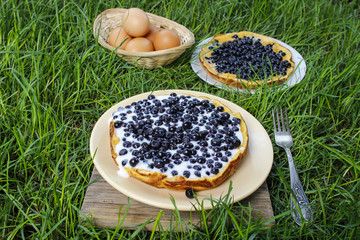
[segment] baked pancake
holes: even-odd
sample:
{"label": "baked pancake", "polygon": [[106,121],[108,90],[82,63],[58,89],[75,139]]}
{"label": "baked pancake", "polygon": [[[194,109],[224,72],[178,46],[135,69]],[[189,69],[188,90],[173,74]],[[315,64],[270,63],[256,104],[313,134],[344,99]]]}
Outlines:
{"label": "baked pancake", "polygon": [[241,88],[255,88],[262,84],[272,85],[275,84],[281,84],[285,82],[294,70],[295,65],[292,59],[292,53],[286,48],[273,39],[263,35],[245,31],[225,34],[220,34],[213,37],[208,44],[202,48],[199,55],[201,64],[208,73],[214,78],[219,81],[229,85]]}
{"label": "baked pancake", "polygon": [[184,190],[188,189],[201,190],[213,188],[219,185],[235,172],[239,164],[245,155],[248,147],[248,134],[246,124],[240,113],[233,113],[228,107],[217,101],[203,97],[196,97],[173,93],[169,95],[157,96],[149,95],[147,99],[140,100],[125,107],[121,107],[113,113],[110,123],[110,141],[112,157],[119,168],[119,173],[124,176],[131,176],[143,182],[159,188],[166,188],[174,190]]}

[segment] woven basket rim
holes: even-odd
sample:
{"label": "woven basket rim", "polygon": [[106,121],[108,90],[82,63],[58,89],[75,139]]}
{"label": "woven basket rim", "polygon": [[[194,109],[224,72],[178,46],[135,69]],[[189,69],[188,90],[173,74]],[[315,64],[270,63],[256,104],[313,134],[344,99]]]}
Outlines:
{"label": "woven basket rim", "polygon": [[[155,57],[170,54],[176,53],[180,51],[183,51],[188,48],[192,46],[195,42],[195,38],[193,33],[189,29],[182,25],[176,22],[161,16],[146,12],[145,13],[155,19],[159,19],[164,22],[168,22],[174,25],[184,29],[190,37],[190,41],[188,41],[180,46],[168,49],[149,52],[134,52],[126,51],[121,49],[117,49],[110,45],[107,41],[103,41],[100,35],[101,19],[103,15],[109,12],[114,11],[124,12],[129,9],[121,8],[112,8],[103,11],[95,18],[93,26],[93,35],[102,46],[110,50],[115,52],[115,53],[127,56],[140,57]],[[99,33],[95,31],[99,24]]]}

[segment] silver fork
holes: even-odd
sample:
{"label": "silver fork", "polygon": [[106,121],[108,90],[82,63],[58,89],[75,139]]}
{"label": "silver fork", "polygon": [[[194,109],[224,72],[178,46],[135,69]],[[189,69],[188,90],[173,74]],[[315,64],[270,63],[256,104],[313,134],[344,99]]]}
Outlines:
{"label": "silver fork", "polygon": [[296,198],[291,200],[291,206],[293,210],[291,214],[296,223],[300,226],[302,225],[302,216],[307,223],[312,220],[312,212],[311,207],[303,189],[296,170],[290,148],[293,144],[293,142],[289,127],[288,117],[287,115],[287,111],[285,108],[285,121],[284,118],[283,109],[280,109],[280,115],[278,109],[276,109],[276,115],[273,108],[272,110],[273,120],[275,140],[276,144],[284,149],[286,153],[288,159],[290,171],[290,185]]}

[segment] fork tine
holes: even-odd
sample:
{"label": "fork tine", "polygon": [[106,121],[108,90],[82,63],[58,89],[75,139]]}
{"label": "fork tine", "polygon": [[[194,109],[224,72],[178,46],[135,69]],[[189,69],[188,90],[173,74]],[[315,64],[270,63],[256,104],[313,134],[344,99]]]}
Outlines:
{"label": "fork tine", "polygon": [[281,128],[279,114],[278,108],[276,108],[276,116],[278,128],[279,133],[282,129]]}
{"label": "fork tine", "polygon": [[281,119],[282,129],[283,131],[287,131],[286,128],[284,118],[283,111],[281,107],[280,109],[281,115]]}
{"label": "fork tine", "polygon": [[275,117],[274,108],[272,108],[272,113],[273,121],[274,131],[276,134],[277,131]]}
{"label": "fork tine", "polygon": [[288,118],[287,112],[287,108],[285,108],[286,123],[286,131],[290,133],[289,123]]}

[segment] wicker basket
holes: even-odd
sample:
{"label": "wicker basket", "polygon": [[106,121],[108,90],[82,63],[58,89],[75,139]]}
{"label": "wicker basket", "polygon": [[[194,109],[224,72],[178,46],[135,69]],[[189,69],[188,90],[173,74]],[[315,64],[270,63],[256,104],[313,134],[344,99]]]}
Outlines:
{"label": "wicker basket", "polygon": [[143,66],[147,68],[155,68],[169,64],[178,58],[185,50],[193,45],[195,41],[193,33],[183,26],[173,21],[150,13],[146,13],[149,18],[151,24],[159,28],[171,29],[177,32],[181,39],[181,45],[177,47],[169,49],[150,52],[131,52],[119,49],[116,49],[108,43],[108,37],[111,30],[121,25],[122,14],[126,12],[128,9],[115,8],[106,10],[96,17],[93,27],[93,33],[95,37],[102,46],[116,53],[119,57],[132,64]]}

